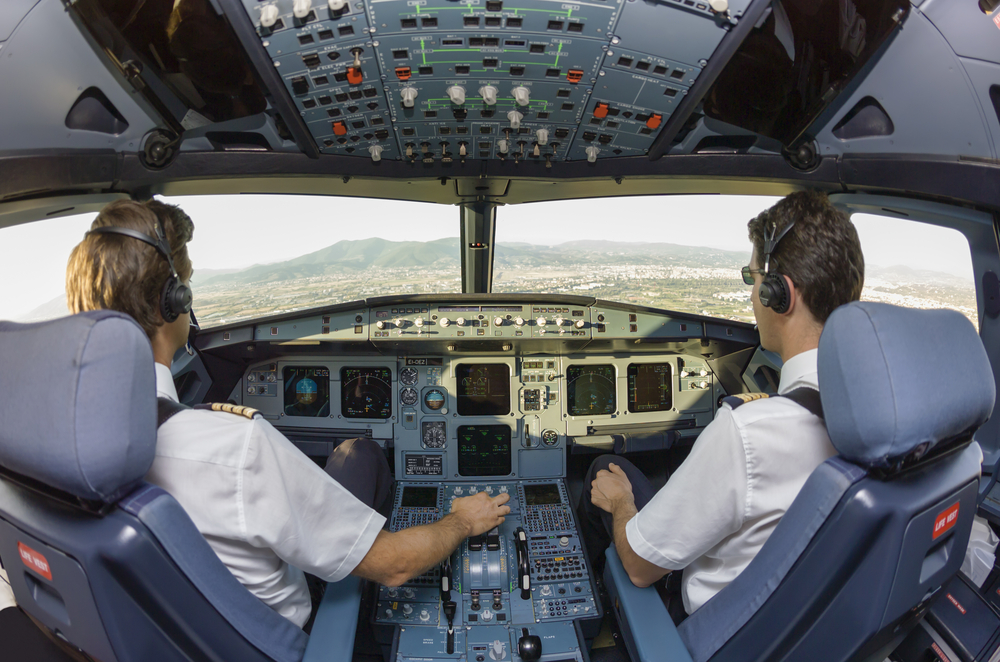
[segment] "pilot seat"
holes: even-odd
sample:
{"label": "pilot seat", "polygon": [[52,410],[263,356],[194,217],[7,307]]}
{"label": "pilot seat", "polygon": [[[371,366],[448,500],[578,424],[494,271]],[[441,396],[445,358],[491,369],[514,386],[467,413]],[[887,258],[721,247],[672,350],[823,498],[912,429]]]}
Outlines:
{"label": "pilot seat", "polygon": [[743,573],[676,628],[654,588],[639,589],[631,583],[612,545],[604,575],[631,659],[706,662],[883,660],[927,612],[933,598],[961,566],[975,514],[982,453],[972,434],[991,416],[996,390],[990,364],[976,329],[958,312],[946,310],[912,310],[884,304],[857,302],[836,309],[826,324],[819,344],[818,373],[823,411],[831,442],[839,453],[815,470],[764,546]]}
{"label": "pilot seat", "polygon": [[353,577],[329,586],[314,623],[312,638],[247,591],[218,558],[178,503],[163,490],[142,481],[154,458],[157,413],[153,356],[144,331],[128,317],[111,311],[93,311],[48,322],[28,324],[0,323],[0,556],[20,608],[68,646],[102,662],[224,660],[247,662],[297,662],[301,660],[350,660],[359,609],[360,581]]}

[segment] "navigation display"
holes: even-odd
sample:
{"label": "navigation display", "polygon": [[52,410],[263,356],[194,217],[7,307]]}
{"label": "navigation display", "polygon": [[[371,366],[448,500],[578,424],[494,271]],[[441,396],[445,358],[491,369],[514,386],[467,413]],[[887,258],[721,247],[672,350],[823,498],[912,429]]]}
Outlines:
{"label": "navigation display", "polygon": [[646,364],[630,364],[627,369],[628,399],[628,412],[634,413],[670,410],[672,406],[672,369],[670,363],[650,363]]}
{"label": "navigation display", "polygon": [[387,419],[392,415],[392,374],[390,369],[385,367],[344,367],[340,369],[341,389],[341,413],[346,418]]}
{"label": "navigation display", "polygon": [[524,490],[526,505],[528,506],[561,504],[561,499],[557,485],[551,484],[528,484],[524,485]]}
{"label": "navigation display", "polygon": [[511,471],[511,428],[506,425],[478,425],[476,426],[460,426],[457,433],[458,441],[458,473],[464,476],[494,476],[509,475]]}
{"label": "navigation display", "polygon": [[613,365],[574,365],[567,368],[567,390],[568,412],[571,416],[607,415],[615,413],[616,407],[615,369]]}
{"label": "navigation display", "polygon": [[437,504],[438,487],[424,487],[406,486],[404,488],[400,506],[403,507],[428,508],[435,508]]}
{"label": "navigation display", "polygon": [[496,416],[509,414],[511,409],[510,386],[510,367],[506,364],[459,364],[456,369],[458,415],[463,416]]}
{"label": "navigation display", "polygon": [[282,372],[284,384],[284,412],[285,416],[324,417],[329,416],[330,412],[329,390],[330,386],[330,376],[329,369],[324,367],[297,367],[285,366]]}

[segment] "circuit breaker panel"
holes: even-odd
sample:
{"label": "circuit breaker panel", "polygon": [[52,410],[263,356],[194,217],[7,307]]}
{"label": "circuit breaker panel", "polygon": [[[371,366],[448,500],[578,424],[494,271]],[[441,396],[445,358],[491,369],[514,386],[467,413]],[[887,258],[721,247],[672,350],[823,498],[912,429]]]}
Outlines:
{"label": "circuit breaker panel", "polygon": [[243,0],[246,12],[322,153],[419,162],[506,159],[552,164],[563,160],[590,160],[644,154],[750,0],[591,0],[583,3],[552,0],[373,0],[351,3],[341,0]]}

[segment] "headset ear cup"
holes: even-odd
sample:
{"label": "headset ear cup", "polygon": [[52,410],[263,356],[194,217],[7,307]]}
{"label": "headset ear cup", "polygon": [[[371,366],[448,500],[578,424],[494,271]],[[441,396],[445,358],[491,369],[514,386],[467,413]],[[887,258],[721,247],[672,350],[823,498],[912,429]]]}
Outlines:
{"label": "headset ear cup", "polygon": [[788,311],[790,303],[790,296],[785,278],[781,274],[773,273],[766,276],[758,291],[758,297],[763,305],[772,309],[777,313],[782,314]]}
{"label": "headset ear cup", "polygon": [[179,314],[173,307],[173,296],[179,283],[176,277],[172,275],[165,281],[162,292],[160,302],[160,312],[165,322],[172,323],[178,318]]}

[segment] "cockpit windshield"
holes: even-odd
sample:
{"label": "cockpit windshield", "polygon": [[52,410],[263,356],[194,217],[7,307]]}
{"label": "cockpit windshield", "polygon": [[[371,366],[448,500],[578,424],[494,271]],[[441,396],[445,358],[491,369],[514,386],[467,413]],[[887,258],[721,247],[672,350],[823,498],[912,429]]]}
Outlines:
{"label": "cockpit windshield", "polygon": [[[431,293],[443,294],[463,292],[459,207],[394,200],[295,195],[171,196],[160,199],[180,206],[195,220],[195,237],[188,247],[195,268],[192,283],[199,322],[208,327],[377,296]],[[738,273],[751,259],[746,222],[778,200],[767,196],[685,196],[645,196],[561,201],[505,206],[497,208],[492,291],[498,293],[539,293],[584,295],[610,301],[753,323],[749,289]],[[978,325],[975,287],[968,240],[956,230],[893,217],[854,214],[866,259],[865,299],[914,307],[957,309]],[[5,258],[0,264],[0,278],[22,284],[0,302],[0,318],[24,321],[54,318],[66,314],[63,290],[65,266],[70,250],[81,238],[95,215],[91,213],[0,229]]]}

